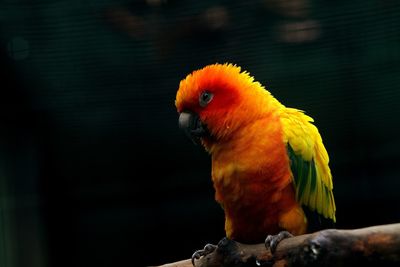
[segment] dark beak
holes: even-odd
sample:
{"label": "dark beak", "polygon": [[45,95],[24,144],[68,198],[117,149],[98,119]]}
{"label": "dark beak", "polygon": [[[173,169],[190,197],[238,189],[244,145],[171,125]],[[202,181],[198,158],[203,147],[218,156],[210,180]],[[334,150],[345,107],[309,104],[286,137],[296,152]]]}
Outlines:
{"label": "dark beak", "polygon": [[183,130],[190,139],[196,144],[198,144],[201,137],[203,137],[207,135],[208,131],[206,127],[201,121],[198,115],[194,113],[188,112],[181,112],[179,116],[179,128]]}

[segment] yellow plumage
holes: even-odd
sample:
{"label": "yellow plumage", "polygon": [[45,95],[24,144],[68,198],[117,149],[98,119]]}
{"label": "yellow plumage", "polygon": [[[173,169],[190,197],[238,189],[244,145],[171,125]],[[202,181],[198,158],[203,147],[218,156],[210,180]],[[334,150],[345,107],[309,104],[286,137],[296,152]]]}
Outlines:
{"label": "yellow plumage", "polygon": [[285,142],[291,146],[295,154],[299,156],[310,164],[315,164],[315,176],[316,184],[312,188],[311,181],[311,170],[307,175],[309,176],[306,184],[300,196],[300,188],[294,179],[298,201],[321,214],[325,217],[336,221],[335,214],[336,209],[332,189],[333,189],[332,176],[328,165],[329,161],[329,157],[317,128],[312,124],[313,119],[299,110],[285,107],[281,111],[280,115],[284,134]]}
{"label": "yellow plumage", "polygon": [[[180,84],[175,103],[179,113],[195,114],[203,126],[207,128],[206,134],[201,137],[201,142],[212,157],[212,179],[216,193],[215,197],[225,210],[225,228],[227,237],[246,242],[258,242],[267,234],[274,234],[285,229],[293,234],[302,234],[306,232],[313,216],[307,217],[305,207],[326,218],[335,221],[335,204],[333,194],[332,176],[328,165],[329,158],[317,128],[312,124],[313,119],[299,110],[285,107],[246,72],[242,72],[240,67],[230,64],[213,64],[189,74]],[[199,102],[205,91],[214,97],[205,105]]]}

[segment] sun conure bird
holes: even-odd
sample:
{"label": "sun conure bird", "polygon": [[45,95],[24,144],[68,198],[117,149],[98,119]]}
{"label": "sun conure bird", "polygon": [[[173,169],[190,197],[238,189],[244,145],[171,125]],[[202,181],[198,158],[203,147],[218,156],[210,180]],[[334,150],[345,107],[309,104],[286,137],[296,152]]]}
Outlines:
{"label": "sun conure bird", "polygon": [[[335,205],[331,172],[328,164],[329,158],[317,128],[312,124],[313,119],[300,110],[284,106],[246,72],[236,65],[228,64],[213,64],[193,72],[180,82],[175,102],[179,117],[179,125],[192,139],[201,143],[212,157],[212,179],[215,190],[215,199],[223,207],[225,214],[225,230],[227,238],[246,243],[259,243],[267,236],[266,243],[274,250],[279,242],[290,234],[297,235],[332,226],[335,221]],[[196,259],[205,254],[204,250],[194,255]]]}

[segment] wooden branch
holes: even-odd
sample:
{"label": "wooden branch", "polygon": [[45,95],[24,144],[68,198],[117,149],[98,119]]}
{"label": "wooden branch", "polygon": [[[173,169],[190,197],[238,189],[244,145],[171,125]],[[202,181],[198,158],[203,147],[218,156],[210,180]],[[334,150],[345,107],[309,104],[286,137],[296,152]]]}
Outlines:
{"label": "wooden branch", "polygon": [[[364,266],[400,266],[400,223],[352,230],[338,230],[330,229],[310,234],[303,235],[285,239],[279,243],[274,255],[261,244],[249,245],[236,242],[225,238],[220,241],[216,250],[210,254],[195,261],[196,267],[220,267],[271,266],[275,267],[290,266]],[[163,265],[158,267],[192,267],[191,260],[184,260],[177,262]]]}

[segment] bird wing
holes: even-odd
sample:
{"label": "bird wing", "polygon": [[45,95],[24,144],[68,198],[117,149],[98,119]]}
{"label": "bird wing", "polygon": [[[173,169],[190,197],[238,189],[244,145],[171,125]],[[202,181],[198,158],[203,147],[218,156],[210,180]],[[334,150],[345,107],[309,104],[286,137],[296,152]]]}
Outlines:
{"label": "bird wing", "polygon": [[328,154],[322,142],[322,140],[317,128],[312,124],[313,119],[299,110],[291,108],[285,108],[281,115],[281,119],[283,126],[284,140],[287,145],[288,156],[289,156],[292,175],[292,181],[295,188],[297,201],[311,210],[334,222],[336,221],[335,214],[336,207],[332,190],[333,189],[332,176],[328,165],[329,159]]}

